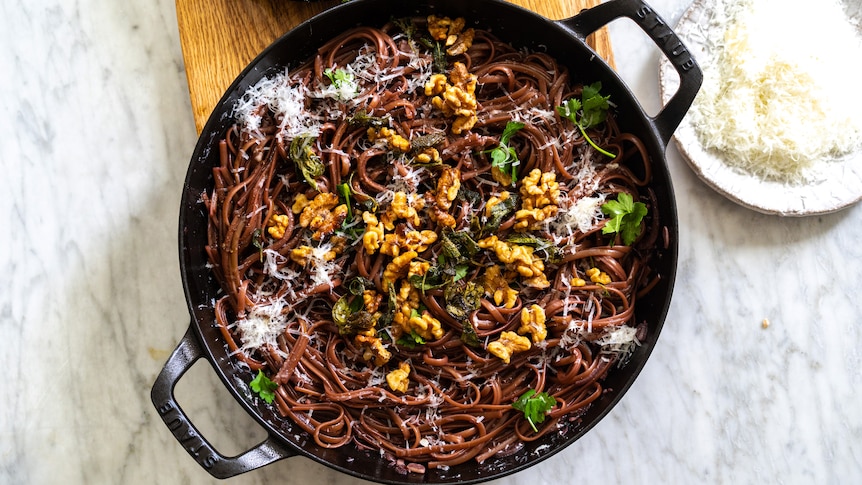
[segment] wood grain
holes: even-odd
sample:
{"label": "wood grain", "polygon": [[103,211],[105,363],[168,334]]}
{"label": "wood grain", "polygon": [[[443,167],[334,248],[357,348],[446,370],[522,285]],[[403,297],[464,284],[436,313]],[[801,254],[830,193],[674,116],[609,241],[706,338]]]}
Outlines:
{"label": "wood grain", "polygon": [[[305,2],[278,0],[176,0],[176,10],[181,44],[196,129],[200,133],[210,114],[226,89],[247,64],[268,45],[301,22],[326,9],[338,4],[341,0],[328,0],[316,2]],[[602,0],[508,0],[555,21],[574,16],[581,10],[598,4]],[[613,56],[607,29],[603,28],[588,38],[588,43],[613,66]]]}

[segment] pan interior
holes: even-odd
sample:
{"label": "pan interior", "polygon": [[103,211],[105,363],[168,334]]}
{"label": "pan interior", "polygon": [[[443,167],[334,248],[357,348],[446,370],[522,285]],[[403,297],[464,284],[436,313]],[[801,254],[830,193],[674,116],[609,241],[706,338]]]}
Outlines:
{"label": "pan interior", "polygon": [[[472,483],[498,478],[536,464],[575,441],[599,421],[623,395],[642,368],[655,343],[668,308],[675,273],[677,220],[672,190],[664,161],[664,148],[657,140],[654,129],[631,93],[617,76],[590,50],[563,26],[506,2],[491,0],[454,0],[407,2],[400,0],[355,0],[336,7],[301,25],[278,40],[249,65],[231,86],[212,114],[195,149],[188,171],[181,209],[179,242],[183,280],[195,330],[218,375],[244,408],[270,433],[295,446],[298,452],[331,467],[360,478],[386,483]],[[515,46],[547,52],[568,67],[578,82],[593,82],[599,79],[618,107],[620,127],[639,136],[647,145],[654,167],[652,190],[656,193],[660,222],[668,228],[670,244],[652,262],[663,278],[658,286],[638,302],[636,321],[648,323],[648,335],[624,367],[612,369],[604,381],[606,392],[580,416],[574,416],[560,431],[524,445],[520,451],[509,456],[492,458],[481,464],[470,462],[443,470],[428,470],[425,475],[401,475],[377,454],[348,447],[329,449],[320,447],[296,425],[276,413],[274,409],[253,399],[247,385],[252,378],[251,370],[232,359],[214,322],[213,302],[221,293],[218,283],[210,271],[204,247],[207,243],[207,215],[200,201],[202,193],[210,191],[212,186],[212,168],[220,162],[217,147],[219,139],[231,124],[230,115],[235,101],[249,87],[268,74],[297,64],[313,55],[318,46],[345,30],[358,25],[380,26],[390,17],[425,16],[432,14],[463,17]]]}

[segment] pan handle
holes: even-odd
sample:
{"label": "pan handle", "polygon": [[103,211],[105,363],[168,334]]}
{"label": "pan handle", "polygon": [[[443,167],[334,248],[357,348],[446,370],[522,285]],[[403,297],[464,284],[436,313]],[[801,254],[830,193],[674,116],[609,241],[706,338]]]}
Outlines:
{"label": "pan handle", "polygon": [[558,22],[571,30],[584,42],[588,35],[618,18],[627,17],[633,20],[657,45],[680,76],[680,84],[678,90],[657,115],[651,118],[663,145],[667,146],[674,132],[679,125],[694,100],[703,80],[702,71],[692,55],[669,26],[651,7],[641,0],[611,0],[584,11],[573,17]]}
{"label": "pan handle", "polygon": [[271,436],[251,449],[234,457],[226,457],[213,448],[188,418],[175,399],[174,388],[181,377],[203,354],[191,325],[169,358],[156,380],[151,392],[151,399],[159,414],[176,439],[195,460],[202,467],[214,477],[221,479],[227,478],[262,467],[271,463],[298,454],[294,451]]}

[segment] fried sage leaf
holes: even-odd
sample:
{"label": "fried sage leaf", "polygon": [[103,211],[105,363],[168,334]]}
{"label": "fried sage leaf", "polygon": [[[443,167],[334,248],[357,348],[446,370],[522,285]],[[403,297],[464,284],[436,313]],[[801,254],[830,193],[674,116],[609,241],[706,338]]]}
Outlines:
{"label": "fried sage leaf", "polygon": [[312,148],[316,137],[304,135],[293,138],[291,142],[289,150],[289,155],[299,169],[307,183],[317,190],[316,178],[321,176],[324,172],[324,165]]}

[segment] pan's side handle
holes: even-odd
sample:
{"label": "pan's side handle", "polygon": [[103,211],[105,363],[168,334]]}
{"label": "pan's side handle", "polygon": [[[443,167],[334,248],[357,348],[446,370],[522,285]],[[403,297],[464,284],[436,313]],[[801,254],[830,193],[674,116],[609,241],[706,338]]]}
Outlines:
{"label": "pan's side handle", "polygon": [[692,55],[666,22],[651,7],[641,0],[611,0],[584,11],[573,17],[559,22],[574,32],[580,39],[585,41],[586,37],[617,18],[627,17],[633,20],[655,43],[664,54],[677,72],[680,78],[680,84],[678,90],[661,111],[652,119],[662,143],[666,146],[694,100],[703,80],[702,72]]}
{"label": "pan's side handle", "polygon": [[214,477],[219,479],[228,478],[297,454],[294,450],[288,448],[279,441],[271,436],[251,449],[234,457],[227,457],[218,452],[200,433],[188,418],[175,399],[174,390],[177,383],[184,374],[203,354],[191,325],[169,358],[156,380],[151,392],[151,399],[160,416],[179,443],[196,461],[201,466]]}

